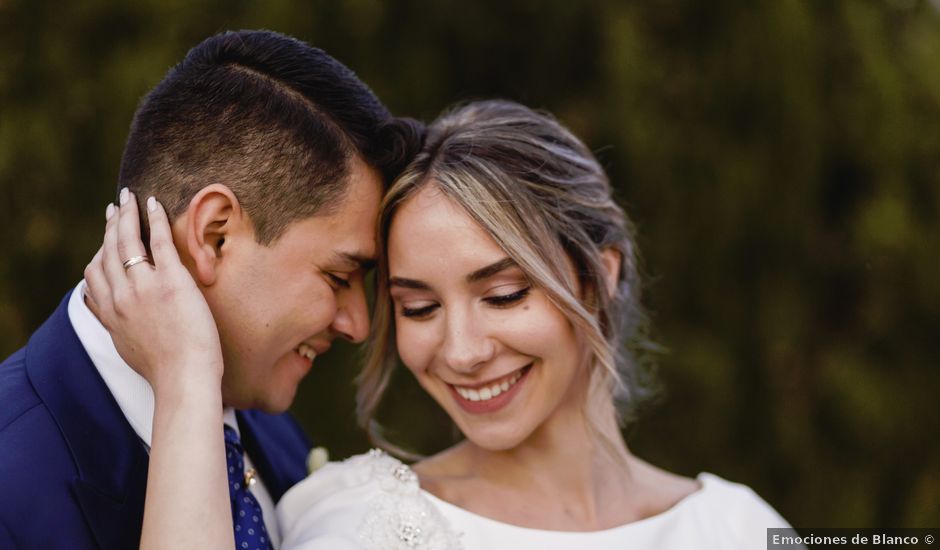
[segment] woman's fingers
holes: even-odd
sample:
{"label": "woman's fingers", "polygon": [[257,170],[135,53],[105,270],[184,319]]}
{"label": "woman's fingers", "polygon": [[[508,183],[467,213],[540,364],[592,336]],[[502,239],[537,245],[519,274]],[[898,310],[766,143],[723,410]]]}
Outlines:
{"label": "woman's fingers", "polygon": [[[138,277],[142,274],[150,271],[151,267],[148,262],[142,259],[147,258],[147,253],[140,236],[140,217],[136,197],[125,187],[120,193],[119,201],[120,205],[118,227],[117,245],[118,257],[122,263],[122,268],[129,277]],[[133,265],[126,263],[133,261]]]}
{"label": "woman's fingers", "polygon": [[154,265],[163,268],[181,263],[178,253],[173,243],[172,231],[167,214],[162,204],[153,197],[147,199],[147,206],[150,230],[150,244]]}
{"label": "woman's fingers", "polygon": [[103,273],[110,288],[112,296],[115,290],[119,285],[123,285],[125,281],[123,266],[117,249],[118,231],[118,210],[113,204],[109,204],[106,210],[106,220],[105,232],[102,244],[101,253],[101,258]]}
{"label": "woman's fingers", "polygon": [[[108,330],[119,354],[153,385],[202,383],[206,379],[217,385],[223,369],[218,331],[207,303],[195,282],[181,262],[173,244],[172,233],[166,213],[160,204],[152,199],[148,200],[152,252],[155,264],[143,263],[125,266],[127,261],[145,254],[146,249],[140,239],[139,216],[135,200],[129,192],[122,192],[119,212],[112,204],[108,208],[106,229],[101,249],[86,269],[87,303]],[[172,320],[185,320],[184,326]]]}
{"label": "woman's fingers", "polygon": [[102,249],[100,248],[84,271],[84,275],[86,286],[86,302],[94,314],[105,324],[110,317],[111,303],[111,291],[103,271],[102,256]]}

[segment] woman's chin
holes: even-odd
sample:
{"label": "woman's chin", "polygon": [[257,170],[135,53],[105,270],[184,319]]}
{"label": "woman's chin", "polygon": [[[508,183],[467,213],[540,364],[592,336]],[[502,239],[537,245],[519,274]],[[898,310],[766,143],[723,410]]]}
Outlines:
{"label": "woman's chin", "polygon": [[501,426],[487,426],[480,429],[469,428],[462,431],[467,440],[475,446],[484,450],[491,452],[503,452],[511,450],[519,446],[526,438],[527,434],[522,432],[519,427]]}

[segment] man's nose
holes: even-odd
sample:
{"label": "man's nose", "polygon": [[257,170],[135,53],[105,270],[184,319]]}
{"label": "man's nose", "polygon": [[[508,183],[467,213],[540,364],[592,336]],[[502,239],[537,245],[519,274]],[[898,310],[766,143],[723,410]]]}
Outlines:
{"label": "man's nose", "polygon": [[356,285],[351,288],[345,290],[337,294],[337,312],[331,327],[337,335],[353,343],[362,343],[368,335],[369,329],[369,314],[365,294],[362,285]]}

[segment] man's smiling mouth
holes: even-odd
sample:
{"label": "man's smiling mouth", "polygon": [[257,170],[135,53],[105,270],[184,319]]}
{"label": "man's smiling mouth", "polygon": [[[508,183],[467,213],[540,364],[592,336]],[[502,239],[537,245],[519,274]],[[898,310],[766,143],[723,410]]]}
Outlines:
{"label": "man's smiling mouth", "polygon": [[301,343],[295,350],[300,356],[304,357],[312,362],[316,358],[317,354],[313,348],[307,344]]}

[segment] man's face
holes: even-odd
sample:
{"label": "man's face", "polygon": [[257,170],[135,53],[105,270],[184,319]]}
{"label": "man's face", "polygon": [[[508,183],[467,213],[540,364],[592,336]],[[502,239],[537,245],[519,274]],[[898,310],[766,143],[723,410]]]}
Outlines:
{"label": "man's face", "polygon": [[359,160],[353,160],[345,196],[334,214],[314,217],[293,223],[270,247],[244,241],[229,250],[225,268],[219,270],[218,280],[205,292],[219,329],[225,365],[222,387],[224,403],[237,408],[256,408],[272,413],[284,412],[293,401],[299,381],[309,372],[316,357],[326,352],[336,337],[360,343],[367,335],[369,327],[367,306],[363,287],[364,265],[375,257],[375,224],[381,197],[381,179],[376,171]]}

